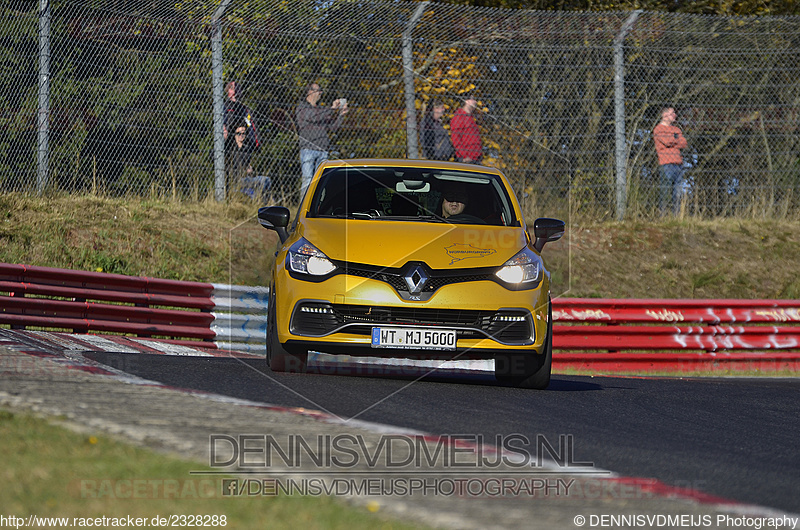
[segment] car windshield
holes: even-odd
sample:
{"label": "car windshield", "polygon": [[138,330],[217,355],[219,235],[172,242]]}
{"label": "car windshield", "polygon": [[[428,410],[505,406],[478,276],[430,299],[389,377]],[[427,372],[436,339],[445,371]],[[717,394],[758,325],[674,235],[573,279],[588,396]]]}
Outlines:
{"label": "car windshield", "polygon": [[464,224],[483,224],[501,226],[520,226],[506,188],[502,180],[495,174],[446,169],[391,167],[334,167],[325,170],[315,191],[308,213],[309,217],[345,218],[390,221],[442,222]]}

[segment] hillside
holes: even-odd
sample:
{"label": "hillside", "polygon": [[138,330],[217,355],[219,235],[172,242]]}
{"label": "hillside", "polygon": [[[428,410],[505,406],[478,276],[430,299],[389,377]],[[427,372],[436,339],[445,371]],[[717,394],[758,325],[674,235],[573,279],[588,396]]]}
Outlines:
{"label": "hillside", "polygon": [[[258,204],[237,202],[220,204],[214,202],[186,203],[166,201],[109,199],[89,196],[34,198],[10,194],[0,197],[0,261],[165,278],[237,284],[264,285],[268,283],[267,271],[273,258],[277,239],[275,234],[260,227],[254,217]],[[548,244],[543,253],[554,282],[553,294],[574,297],[650,298],[800,298],[800,281],[797,271],[800,260],[800,221],[786,221],[729,219],[708,221],[672,219],[655,223],[632,222],[603,224],[568,219],[568,236],[560,242]]]}

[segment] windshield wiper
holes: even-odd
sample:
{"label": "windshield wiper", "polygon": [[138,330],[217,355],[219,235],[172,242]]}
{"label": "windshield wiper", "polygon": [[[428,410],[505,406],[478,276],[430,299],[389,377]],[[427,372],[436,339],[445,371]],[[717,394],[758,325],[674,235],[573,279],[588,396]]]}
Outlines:
{"label": "windshield wiper", "polygon": [[379,219],[386,220],[435,222],[440,223],[444,223],[449,222],[444,219],[435,215],[417,215],[413,216],[391,215],[377,215],[371,212],[353,212],[349,214],[328,214],[316,216],[322,218],[354,219],[365,220]]}
{"label": "windshield wiper", "polygon": [[375,215],[374,213],[370,212],[352,212],[349,217],[356,219],[374,219],[380,217],[380,215]]}

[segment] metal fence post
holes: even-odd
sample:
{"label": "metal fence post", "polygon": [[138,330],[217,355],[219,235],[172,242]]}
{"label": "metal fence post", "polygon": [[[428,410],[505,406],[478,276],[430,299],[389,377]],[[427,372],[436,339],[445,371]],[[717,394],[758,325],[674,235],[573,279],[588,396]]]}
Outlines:
{"label": "metal fence post", "polygon": [[40,196],[47,186],[49,174],[49,88],[50,66],[50,31],[51,9],[50,0],[40,0],[39,25],[39,72],[38,95],[38,111],[37,128],[38,132],[37,151],[38,166],[37,171],[37,192]]}
{"label": "metal fence post", "polygon": [[214,159],[215,191],[215,200],[220,201],[225,200],[226,193],[224,149],[225,145],[223,130],[224,97],[223,74],[222,35],[220,20],[231,0],[222,0],[212,18],[212,35],[211,39],[212,49],[212,75],[213,109]]}
{"label": "metal fence post", "polygon": [[404,31],[402,40],[403,52],[404,81],[405,91],[407,142],[407,156],[411,159],[418,159],[419,155],[415,99],[413,59],[413,49],[412,32],[422,15],[428,3],[429,2],[425,1],[419,4],[415,12]]}
{"label": "metal fence post", "polygon": [[627,148],[625,128],[624,57],[623,43],[642,11],[638,9],[630,15],[614,40],[615,84],[615,122],[616,196],[616,218],[620,221],[625,217],[627,196],[626,190],[627,184]]}

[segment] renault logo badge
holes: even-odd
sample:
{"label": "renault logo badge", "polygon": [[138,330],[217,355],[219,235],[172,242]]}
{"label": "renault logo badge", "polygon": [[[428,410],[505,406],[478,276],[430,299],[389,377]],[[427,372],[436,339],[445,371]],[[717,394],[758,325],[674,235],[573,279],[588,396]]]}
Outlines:
{"label": "renault logo badge", "polygon": [[428,280],[428,276],[420,265],[416,265],[404,276],[404,280],[409,290],[410,294],[417,294],[421,292]]}

